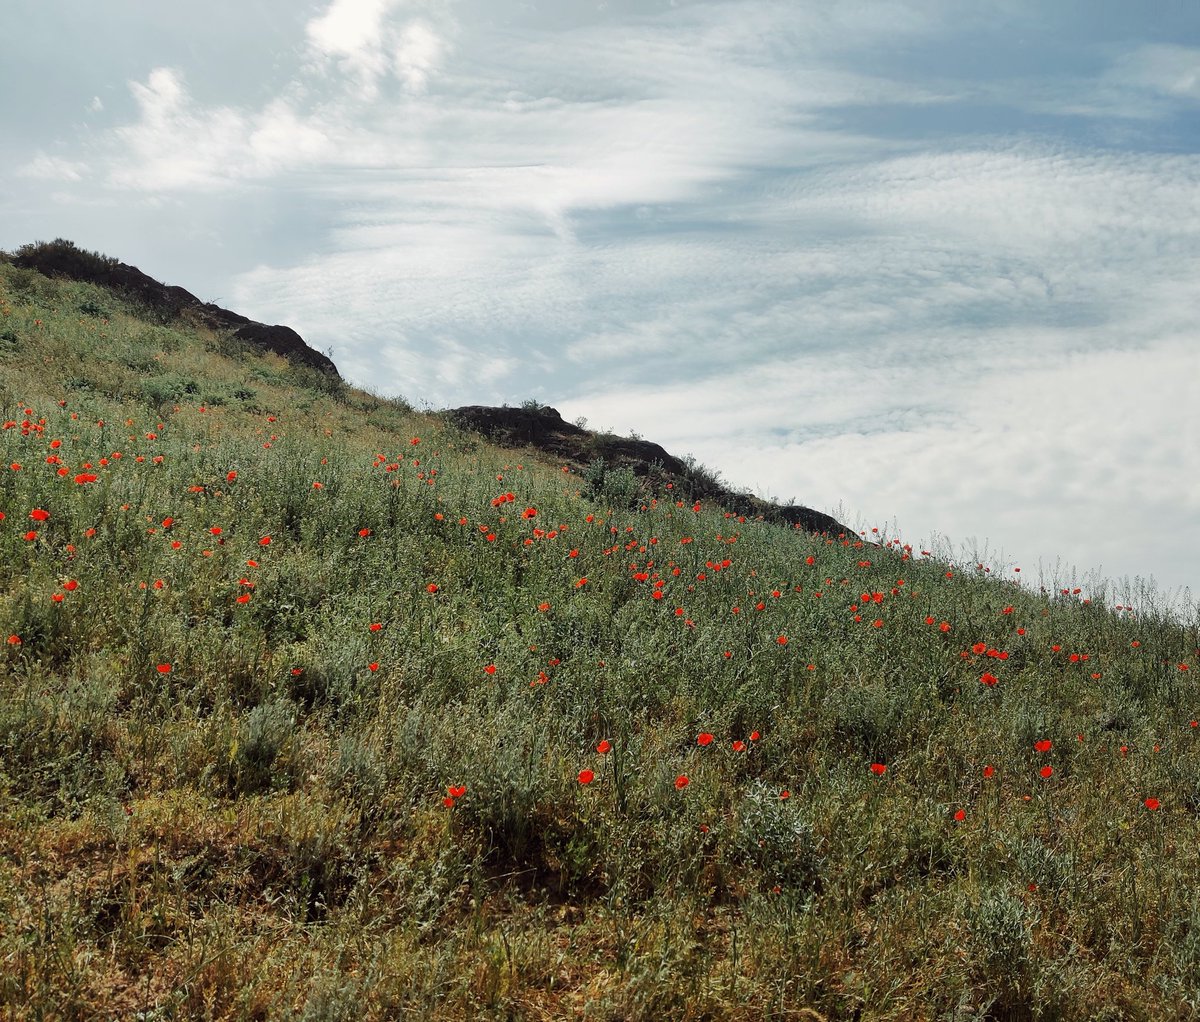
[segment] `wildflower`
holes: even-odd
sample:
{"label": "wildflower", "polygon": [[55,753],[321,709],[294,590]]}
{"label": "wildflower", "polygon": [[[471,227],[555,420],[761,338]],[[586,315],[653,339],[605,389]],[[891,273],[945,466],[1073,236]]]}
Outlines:
{"label": "wildflower", "polygon": [[1048,739],[1043,739],[1035,742],[1034,745],[1036,751],[1043,753],[1050,751],[1052,747],[1052,742]]}
{"label": "wildflower", "polygon": [[226,481],[230,483],[234,482],[237,478],[238,474],[237,472],[232,470],[227,473],[226,477]]}
{"label": "wildflower", "polygon": [[749,737],[750,741],[754,742],[758,741],[761,737],[760,732],[756,730],[751,733]]}
{"label": "wildflower", "polygon": [[250,602],[251,597],[251,593],[243,593],[236,598],[236,602],[240,604],[244,604]]}
{"label": "wildflower", "polygon": [[377,662],[373,662],[367,665],[370,671],[375,672],[379,670],[380,664]]}
{"label": "wildflower", "polygon": [[982,655],[986,652],[987,648],[986,644],[982,642],[977,642],[972,647],[972,652],[977,655]]}
{"label": "wildflower", "polygon": [[786,800],[791,797],[790,790],[786,789],[782,789],[779,795],[780,800]]}
{"label": "wildflower", "polygon": [[12,646],[16,646],[21,644],[22,642],[21,638],[17,634],[12,634],[7,638],[7,643]]}
{"label": "wildflower", "polygon": [[981,683],[989,687],[993,687],[998,683],[998,678],[989,672],[985,672],[980,679]]}
{"label": "wildflower", "polygon": [[714,737],[711,733],[703,732],[697,736],[697,744],[701,746],[708,746],[713,741]]}
{"label": "wildflower", "polygon": [[607,739],[603,740],[597,745],[596,750],[600,755],[606,754],[610,751],[612,747],[610,742]]}
{"label": "wildflower", "polygon": [[494,675],[497,669],[495,664],[489,664],[484,667],[484,672],[490,675]]}
{"label": "wildflower", "polygon": [[745,747],[746,749],[745,743],[740,740],[736,740],[731,743],[731,747],[733,751],[738,752],[744,751]]}
{"label": "wildflower", "polygon": [[30,513],[29,518],[38,522],[44,522],[50,517],[50,513],[40,508],[35,508]]}
{"label": "wildflower", "polygon": [[983,768],[983,778],[991,778],[994,774],[995,770],[993,766],[989,764]]}
{"label": "wildflower", "polygon": [[168,663],[157,664],[157,671],[161,674],[169,674],[172,670],[172,665]]}
{"label": "wildflower", "polygon": [[358,536],[361,538],[365,538],[371,535],[371,530],[368,528],[363,528],[358,531]]}
{"label": "wildflower", "polygon": [[675,784],[676,790],[681,790],[687,787],[690,781],[687,775],[682,774],[676,777]]}
{"label": "wildflower", "polygon": [[966,814],[964,809],[960,808],[955,812],[954,816],[954,820],[958,822],[965,820]]}
{"label": "wildflower", "polygon": [[1041,767],[1039,773],[1042,778],[1047,779],[1052,776],[1053,772],[1054,772],[1052,767],[1048,765]]}
{"label": "wildflower", "polygon": [[369,624],[369,630],[372,632],[376,632],[382,630],[382,623],[378,622],[374,622]]}
{"label": "wildflower", "polygon": [[779,635],[776,640],[777,643],[782,646],[786,646],[789,640],[786,635]]}
{"label": "wildflower", "polygon": [[1147,809],[1153,811],[1158,810],[1161,804],[1158,798],[1149,797],[1144,800],[1144,804]]}
{"label": "wildflower", "polygon": [[886,771],[886,765],[879,763],[872,763],[869,770],[876,776],[883,776]]}
{"label": "wildflower", "polygon": [[578,775],[578,783],[582,785],[588,785],[594,780],[595,774],[591,769],[582,769]]}

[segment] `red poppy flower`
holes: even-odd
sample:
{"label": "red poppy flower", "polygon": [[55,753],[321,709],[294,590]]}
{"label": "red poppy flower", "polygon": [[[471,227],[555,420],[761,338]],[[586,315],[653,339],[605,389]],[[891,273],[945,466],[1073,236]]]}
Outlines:
{"label": "red poppy flower", "polygon": [[681,790],[690,784],[690,781],[687,775],[681,774],[675,779],[675,786],[677,790]]}
{"label": "red poppy flower", "polygon": [[489,664],[484,667],[484,672],[490,675],[494,675],[497,669],[494,664]]}
{"label": "red poppy flower", "polygon": [[876,776],[882,776],[886,771],[886,765],[879,763],[873,763],[870,767],[871,772]]}
{"label": "red poppy flower", "polygon": [[989,687],[994,687],[998,681],[997,677],[989,672],[985,672],[980,679],[981,683]]}
{"label": "red poppy flower", "polygon": [[745,743],[740,740],[734,740],[731,745],[732,750],[736,752],[741,752],[746,748]]}
{"label": "red poppy flower", "polygon": [[433,594],[437,593],[439,590],[439,586],[434,583],[429,583],[426,588],[428,593]]}
{"label": "red poppy flower", "polygon": [[993,765],[986,765],[983,769],[983,774],[984,778],[989,778],[993,776],[995,771]]}
{"label": "red poppy flower", "polygon": [[162,674],[166,674],[171,673],[172,669],[172,665],[168,663],[157,664],[157,671]]}
{"label": "red poppy flower", "polygon": [[754,742],[759,740],[761,736],[759,731],[756,730],[751,733],[749,737],[750,741]]}
{"label": "red poppy flower", "polygon": [[698,735],[697,740],[697,744],[701,746],[708,746],[713,741],[714,737],[711,733],[703,732]]}
{"label": "red poppy flower", "polygon": [[377,662],[373,662],[368,665],[369,670],[373,672],[378,671],[380,664]]}
{"label": "red poppy flower", "polygon": [[447,790],[449,795],[455,798],[460,798],[466,794],[468,788],[464,785],[458,786],[449,786]]}
{"label": "red poppy flower", "polygon": [[578,775],[578,783],[582,785],[588,785],[594,780],[595,774],[591,769],[582,769]]}
{"label": "red poppy flower", "polygon": [[787,800],[792,795],[788,789],[782,789],[778,797],[782,800]]}
{"label": "red poppy flower", "polygon": [[369,624],[369,630],[372,632],[376,632],[382,629],[382,624],[379,622],[374,622]]}
{"label": "red poppy flower", "polygon": [[50,517],[50,513],[40,508],[35,508],[30,512],[29,519],[40,522],[45,521]]}
{"label": "red poppy flower", "polygon": [[1054,772],[1052,767],[1048,765],[1041,767],[1039,773],[1042,778],[1049,778]]}
{"label": "red poppy flower", "polygon": [[612,747],[610,742],[606,739],[600,742],[596,747],[596,751],[602,755],[608,753]]}
{"label": "red poppy flower", "polygon": [[1048,739],[1043,739],[1035,742],[1034,745],[1036,751],[1043,753],[1050,751],[1052,747],[1052,741]]}
{"label": "red poppy flower", "polygon": [[1144,804],[1147,809],[1153,811],[1159,809],[1161,804],[1158,798],[1149,797],[1144,800]]}

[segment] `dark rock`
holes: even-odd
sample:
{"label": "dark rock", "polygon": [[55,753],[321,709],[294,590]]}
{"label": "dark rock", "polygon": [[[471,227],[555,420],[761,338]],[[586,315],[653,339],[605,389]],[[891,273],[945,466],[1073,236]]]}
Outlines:
{"label": "dark rock", "polygon": [[709,500],[736,514],[768,520],[854,542],[857,534],[827,514],[799,505],[781,505],[724,487],[716,478],[671,455],[659,445],[645,440],[595,433],[563,420],[558,410],[548,406],[511,408],[473,405],[450,410],[443,414],[455,425],[481,434],[499,445],[510,447],[534,447],[582,473],[600,459],[608,469],[628,468],[648,484],[673,483],[673,493],[683,500]]}

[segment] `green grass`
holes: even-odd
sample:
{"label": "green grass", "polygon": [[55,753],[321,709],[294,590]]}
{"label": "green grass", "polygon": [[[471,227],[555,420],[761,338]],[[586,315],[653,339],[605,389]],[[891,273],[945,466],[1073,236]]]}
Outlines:
{"label": "green grass", "polygon": [[106,291],[0,266],[0,797],[0,1016],[7,1018],[416,1019],[1188,1019],[1200,1012],[1200,718],[1198,624],[1143,593],[1127,611],[1105,590],[1041,595],[893,542],[812,536],[679,501],[666,489],[640,509],[531,454],[497,449],[426,414],[317,377],[203,331],[146,322]]}

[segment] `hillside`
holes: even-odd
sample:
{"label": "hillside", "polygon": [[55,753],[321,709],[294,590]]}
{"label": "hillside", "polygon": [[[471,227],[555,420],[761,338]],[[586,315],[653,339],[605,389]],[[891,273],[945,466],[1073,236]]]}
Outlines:
{"label": "hillside", "polygon": [[[0,261],[0,658],[0,1015],[7,1018],[420,1019],[1191,1019],[1200,1009],[1200,697],[1200,625],[1165,614],[1147,592],[1134,608],[1067,586],[1040,597],[976,564],[948,564],[882,535],[874,543],[694,497],[669,462],[563,429],[567,453],[491,428],[519,448],[495,446],[465,413],[417,413],[197,316],[161,316],[135,294]],[[542,427],[559,427],[544,409],[522,409]]]}

